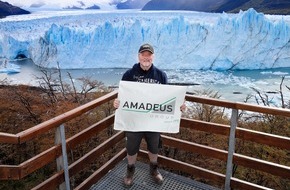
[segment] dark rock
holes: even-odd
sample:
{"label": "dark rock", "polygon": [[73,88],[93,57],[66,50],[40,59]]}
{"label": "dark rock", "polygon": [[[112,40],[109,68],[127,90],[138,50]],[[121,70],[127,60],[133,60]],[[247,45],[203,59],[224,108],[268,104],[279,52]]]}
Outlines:
{"label": "dark rock", "polygon": [[143,8],[145,4],[149,2],[151,0],[127,0],[127,1],[120,3],[119,3],[116,5],[117,9],[139,9]]}
{"label": "dark rock", "polygon": [[100,9],[100,7],[96,5],[94,5],[85,9],[92,9],[90,10],[95,9]]}
{"label": "dark rock", "polygon": [[4,2],[0,1],[0,18],[1,18],[11,15],[17,15],[26,14],[30,14],[30,12],[20,8],[12,5],[6,2]]}

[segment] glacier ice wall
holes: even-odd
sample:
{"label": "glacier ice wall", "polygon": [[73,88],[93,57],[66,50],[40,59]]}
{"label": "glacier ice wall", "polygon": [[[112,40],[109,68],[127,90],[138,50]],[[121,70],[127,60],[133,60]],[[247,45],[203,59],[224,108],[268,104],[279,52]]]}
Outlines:
{"label": "glacier ice wall", "polygon": [[22,54],[33,60],[35,64],[45,67],[56,67],[58,63],[61,68],[100,68],[131,67],[137,60],[137,51],[140,45],[145,42],[151,43],[155,49],[155,66],[166,69],[188,69],[217,70],[240,69],[260,69],[284,67],[290,67],[290,18],[286,16],[271,17],[257,12],[253,9],[237,14],[223,14],[188,12],[172,12],[168,11],[162,12],[112,12],[84,13],[80,14],[35,18],[24,20],[0,20],[0,57],[14,59],[18,54]]}

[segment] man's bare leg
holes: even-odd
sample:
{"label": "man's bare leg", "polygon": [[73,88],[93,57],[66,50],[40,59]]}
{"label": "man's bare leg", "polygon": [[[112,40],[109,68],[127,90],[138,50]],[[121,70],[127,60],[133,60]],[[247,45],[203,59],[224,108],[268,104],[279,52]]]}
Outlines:
{"label": "man's bare leg", "polygon": [[132,156],[131,156],[127,154],[127,157],[128,165],[135,165],[137,157],[137,154],[136,154]]}
{"label": "man's bare leg", "polygon": [[154,154],[149,151],[148,152],[148,156],[151,163],[157,163],[158,154]]}
{"label": "man's bare leg", "polygon": [[132,156],[131,156],[127,154],[127,162],[128,160],[127,171],[126,176],[124,178],[124,182],[125,186],[130,187],[133,183],[133,176],[135,172],[135,165],[137,157],[137,154],[136,154]]}
{"label": "man's bare leg", "polygon": [[158,154],[154,154],[149,151],[148,154],[150,162],[150,173],[153,177],[153,179],[154,179],[156,183],[161,184],[162,184],[164,180],[162,176],[158,170],[158,161],[157,163]]}

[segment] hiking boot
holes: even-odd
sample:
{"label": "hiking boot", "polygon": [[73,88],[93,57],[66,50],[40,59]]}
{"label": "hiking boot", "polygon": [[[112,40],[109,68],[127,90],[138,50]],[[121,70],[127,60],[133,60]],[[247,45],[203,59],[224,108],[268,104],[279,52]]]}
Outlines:
{"label": "hiking boot", "polygon": [[154,180],[157,184],[162,184],[164,180],[162,176],[158,170],[158,166],[157,163],[150,163],[150,173],[152,176]]}
{"label": "hiking boot", "polygon": [[127,165],[127,172],[125,177],[124,178],[124,184],[127,188],[128,187],[132,186],[133,182],[133,176],[135,172],[135,165]]}

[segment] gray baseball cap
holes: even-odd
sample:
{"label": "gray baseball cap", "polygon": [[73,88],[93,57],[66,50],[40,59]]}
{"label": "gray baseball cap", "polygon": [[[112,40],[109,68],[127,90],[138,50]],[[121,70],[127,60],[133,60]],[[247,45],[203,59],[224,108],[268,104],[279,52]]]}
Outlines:
{"label": "gray baseball cap", "polygon": [[154,53],[154,49],[150,44],[146,43],[142,45],[141,45],[139,49],[139,53],[141,53],[145,51],[148,51],[152,53],[153,55]]}

